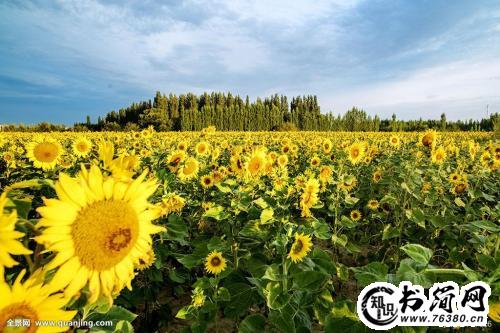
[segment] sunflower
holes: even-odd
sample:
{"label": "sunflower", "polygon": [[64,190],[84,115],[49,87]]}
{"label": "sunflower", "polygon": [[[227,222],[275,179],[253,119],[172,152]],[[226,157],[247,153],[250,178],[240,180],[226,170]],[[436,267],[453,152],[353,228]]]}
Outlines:
{"label": "sunflower", "polygon": [[[0,332],[23,332],[30,333],[37,332],[41,333],[56,332],[65,332],[70,328],[67,326],[43,326],[37,327],[34,321],[41,320],[53,321],[56,323],[66,321],[70,321],[78,311],[66,311],[62,309],[67,303],[68,299],[64,297],[61,293],[51,295],[46,287],[33,279],[29,278],[23,283],[21,282],[26,270],[22,270],[11,287],[0,277],[0,293],[2,296],[0,299]],[[8,320],[25,319],[29,321],[29,326],[23,326],[22,330],[12,327],[7,327]]]}
{"label": "sunflower", "polygon": [[185,204],[185,199],[180,196],[176,194],[170,194],[166,196],[168,197],[163,198],[161,204],[160,203],[161,215],[164,216],[169,215],[169,214],[174,212],[178,213],[179,212],[184,208]]}
{"label": "sunflower", "polygon": [[209,253],[205,260],[205,270],[210,273],[217,275],[224,271],[226,267],[226,261],[223,257],[221,252],[213,251]]}
{"label": "sunflower", "polygon": [[92,144],[91,141],[84,137],[80,137],[73,142],[72,147],[74,154],[79,157],[86,157],[90,152],[92,148]]}
{"label": "sunflower", "polygon": [[205,175],[201,177],[200,182],[203,188],[207,189],[208,188],[212,187],[214,184],[214,180],[212,176],[210,175]]}
{"label": "sunflower", "polygon": [[244,162],[242,160],[241,156],[237,155],[233,156],[232,156],[230,160],[231,164],[231,170],[237,175],[243,175],[245,170],[244,166]]}
{"label": "sunflower", "polygon": [[435,150],[434,149],[431,155],[431,159],[432,163],[437,164],[442,164],[446,158],[447,154],[444,148],[442,147],[440,147]]}
{"label": "sunflower", "polygon": [[350,192],[353,188],[357,186],[358,182],[355,176],[349,175],[345,176],[344,176],[342,180],[338,183],[338,187],[342,190],[347,191],[345,192]]}
{"label": "sunflower", "polygon": [[379,202],[376,200],[374,199],[372,199],[368,201],[367,207],[371,210],[377,210],[379,206]]}
{"label": "sunflower", "polygon": [[192,297],[192,299],[191,303],[193,307],[198,308],[204,305],[205,300],[206,298],[202,289],[198,287],[194,290]]}
{"label": "sunflower", "polygon": [[489,303],[489,311],[488,316],[494,321],[498,323],[500,323],[500,304],[498,301],[493,303],[493,301],[492,301],[490,302]]}
{"label": "sunflower", "polygon": [[350,216],[353,221],[359,221],[361,219],[362,215],[360,211],[358,210],[354,210],[350,212]]}
{"label": "sunflower", "polygon": [[288,156],[285,154],[283,154],[279,156],[277,162],[279,167],[284,168],[288,163]]}
{"label": "sunflower", "polygon": [[433,130],[429,130],[424,133],[421,139],[421,141],[422,145],[426,147],[433,148],[436,143],[437,133]]}
{"label": "sunflower", "polygon": [[180,168],[178,172],[178,176],[181,181],[186,181],[196,177],[198,173],[199,169],[199,163],[197,159],[193,157],[189,157],[185,162],[184,165]]}
{"label": "sunflower", "polygon": [[316,179],[312,178],[306,182],[304,187],[304,191],[301,196],[300,201],[300,206],[302,213],[302,217],[311,217],[312,215],[309,209],[314,206],[319,200],[318,194],[320,185]]}
{"label": "sunflower", "polygon": [[136,267],[139,270],[144,270],[152,266],[155,261],[156,261],[156,257],[152,248],[149,249],[149,250],[144,256],[140,257]]}
{"label": "sunflower", "polygon": [[396,148],[398,148],[400,145],[400,138],[396,135],[392,135],[389,140],[390,145]]}
{"label": "sunflower", "polygon": [[468,187],[467,182],[463,181],[460,181],[455,183],[451,190],[451,192],[455,195],[459,195],[463,193],[467,190]]}
{"label": "sunflower", "polygon": [[302,261],[305,256],[311,251],[312,247],[312,241],[310,235],[304,235],[303,233],[299,234],[300,233],[295,233],[295,240],[289,252],[288,257],[295,263]]}
{"label": "sunflower", "polygon": [[11,214],[4,214],[4,208],[7,202],[7,197],[5,192],[0,197],[0,279],[3,277],[4,267],[10,268],[19,263],[12,259],[10,255],[25,255],[33,253],[24,247],[23,245],[18,239],[24,236],[24,233],[15,230],[17,219],[17,210],[12,210]]}
{"label": "sunflower", "polygon": [[210,146],[207,141],[202,141],[198,143],[197,143],[195,147],[196,154],[199,155],[205,155],[209,153],[210,151]]}
{"label": "sunflower", "polygon": [[63,149],[60,143],[52,138],[47,137],[45,138],[37,138],[26,146],[27,154],[28,159],[31,160],[36,168],[40,168],[44,170],[50,170],[55,168],[63,152]]}
{"label": "sunflower", "polygon": [[348,157],[349,161],[353,164],[356,164],[363,160],[364,154],[365,153],[364,146],[360,143],[353,143],[348,149]]}
{"label": "sunflower", "polygon": [[315,167],[319,166],[321,161],[319,157],[317,156],[313,156],[315,157],[312,157],[310,161],[310,165],[313,167]]}
{"label": "sunflower", "polygon": [[176,150],[178,151],[174,151],[167,157],[167,161],[168,167],[172,172],[177,172],[178,169],[182,161],[186,158],[186,154],[185,152],[181,150]]}
{"label": "sunflower", "polygon": [[463,176],[456,172],[452,172],[454,173],[451,173],[448,179],[450,183],[454,184],[460,182],[463,178]]}
{"label": "sunflower", "polygon": [[150,222],[159,216],[158,209],[154,209],[147,199],[155,192],[157,185],[153,180],[145,181],[146,171],[137,178],[126,183],[117,181],[112,177],[105,177],[97,166],[92,166],[89,171],[83,167],[75,179],[61,172],[55,187],[58,199],[44,199],[45,206],[39,207],[36,211],[42,216],[37,225],[38,230],[43,228],[40,236],[35,237],[36,241],[44,245],[46,249],[57,253],[54,259],[45,266],[45,270],[58,269],[49,285],[52,291],[64,290],[66,296],[70,297],[74,295],[88,283],[90,294],[89,303],[94,303],[101,295],[107,297],[110,302],[113,294],[117,293],[125,286],[131,289],[131,281],[134,276],[134,268],[151,248],[151,235],[166,230],[162,227],[154,225]]}
{"label": "sunflower", "polygon": [[188,147],[188,143],[185,141],[180,141],[177,145],[177,150],[179,150],[186,151]]}
{"label": "sunflower", "polygon": [[330,139],[325,139],[322,144],[323,151],[325,154],[329,154],[331,152],[333,145],[332,147],[332,143]]}
{"label": "sunflower", "polygon": [[264,173],[266,167],[267,157],[266,153],[263,150],[257,149],[252,154],[249,160],[246,165],[246,169],[247,173],[248,174],[252,177],[256,177]]}
{"label": "sunflower", "polygon": [[332,177],[333,173],[332,168],[329,166],[323,166],[320,171],[319,175],[319,179],[323,182],[327,182]]}
{"label": "sunflower", "polygon": [[380,170],[376,170],[373,174],[372,177],[372,181],[375,183],[381,182],[380,181],[382,177],[382,174]]}

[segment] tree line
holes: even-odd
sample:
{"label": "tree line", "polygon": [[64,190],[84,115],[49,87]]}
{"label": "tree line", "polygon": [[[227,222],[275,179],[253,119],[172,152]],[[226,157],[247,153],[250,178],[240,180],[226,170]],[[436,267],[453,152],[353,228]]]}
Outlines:
{"label": "tree line", "polygon": [[157,92],[153,100],[144,101],[133,103],[128,107],[107,113],[104,117],[99,117],[94,124],[88,115],[85,122],[77,123],[71,128],[45,123],[33,126],[24,126],[4,125],[1,130],[40,131],[73,130],[78,131],[107,131],[138,130],[152,126],[158,131],[197,131],[212,125],[223,131],[280,131],[289,130],[324,131],[420,131],[428,129],[455,131],[494,131],[500,129],[500,116],[496,113],[487,118],[479,120],[455,121],[448,121],[444,112],[439,120],[398,120],[395,114],[389,119],[382,119],[378,116],[370,116],[364,110],[354,107],[342,115],[335,116],[332,112],[321,113],[317,97],[312,95],[292,97],[290,101],[287,96],[275,95],[250,101],[249,97],[244,98],[228,93],[215,92],[198,95],[190,93],[178,95],[172,94],[167,95]]}

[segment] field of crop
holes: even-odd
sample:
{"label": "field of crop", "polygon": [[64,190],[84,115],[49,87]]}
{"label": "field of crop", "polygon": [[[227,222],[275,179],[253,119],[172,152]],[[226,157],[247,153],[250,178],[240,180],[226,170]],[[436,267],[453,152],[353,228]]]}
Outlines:
{"label": "field of crop", "polygon": [[[0,133],[0,275],[0,332],[10,332],[6,319],[113,321],[111,326],[72,328],[73,332],[312,332],[362,332],[369,330],[358,320],[354,306],[360,290],[373,281],[407,281],[427,287],[438,281],[454,280],[460,285],[478,279],[491,285],[490,320],[500,322],[499,184],[500,144],[493,133],[467,132],[383,133],[297,132],[218,132],[210,127],[202,132],[158,133],[148,129],[141,132],[72,133]],[[37,332],[64,332],[67,327],[40,327]],[[427,328],[405,328],[392,331],[425,332]]]}

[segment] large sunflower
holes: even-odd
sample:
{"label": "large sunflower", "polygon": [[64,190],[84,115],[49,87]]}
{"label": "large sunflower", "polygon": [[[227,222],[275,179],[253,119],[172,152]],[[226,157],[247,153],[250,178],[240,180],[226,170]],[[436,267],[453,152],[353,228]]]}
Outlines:
{"label": "large sunflower", "polygon": [[[0,332],[50,333],[61,332],[65,332],[70,328],[67,326],[36,326],[35,321],[39,320],[46,321],[53,321],[55,324],[69,321],[74,317],[77,311],[68,311],[62,310],[68,300],[60,293],[51,295],[46,286],[30,278],[23,283],[21,281],[25,273],[24,269],[17,277],[12,287],[11,287],[0,277],[0,310]],[[9,320],[24,319],[29,320],[29,326],[12,327],[7,326]]]}
{"label": "large sunflower", "polygon": [[226,261],[223,257],[221,252],[214,251],[210,253],[209,254],[205,260],[205,270],[210,273],[217,275],[224,271],[226,267]]}
{"label": "large sunflower", "polygon": [[37,224],[37,228],[44,228],[41,235],[35,238],[37,242],[44,244],[47,250],[57,252],[55,258],[45,266],[46,270],[59,268],[49,284],[53,291],[64,289],[66,296],[73,296],[88,283],[91,296],[88,303],[94,303],[100,295],[105,295],[111,300],[112,295],[119,292],[124,286],[131,288],[130,283],[134,276],[134,267],[151,248],[151,234],[157,233],[165,229],[150,223],[161,214],[158,209],[153,209],[147,199],[155,192],[156,184],[153,180],[144,181],[146,173],[129,182],[121,182],[112,177],[105,177],[97,166],[92,166],[89,171],[82,167],[82,171],[76,178],[72,178],[62,172],[55,186],[58,199],[44,199],[45,205],[36,210],[43,216]]}
{"label": "large sunflower", "polygon": [[40,168],[44,170],[50,170],[55,168],[63,152],[63,148],[59,142],[49,137],[43,138],[38,138],[31,142],[26,146],[27,156],[33,163],[36,168]]}
{"label": "large sunflower", "polygon": [[311,251],[312,245],[311,237],[307,235],[296,233],[295,236],[295,240],[289,252],[288,257],[295,263],[302,261],[305,256]]}
{"label": "large sunflower", "polygon": [[24,236],[24,233],[15,230],[15,227],[17,219],[17,213],[14,209],[10,214],[5,214],[3,213],[5,205],[7,201],[6,193],[3,193],[0,197],[0,276],[3,277],[4,267],[10,268],[18,263],[10,257],[11,254],[18,255],[31,254],[32,252],[24,247],[22,243],[16,239]]}

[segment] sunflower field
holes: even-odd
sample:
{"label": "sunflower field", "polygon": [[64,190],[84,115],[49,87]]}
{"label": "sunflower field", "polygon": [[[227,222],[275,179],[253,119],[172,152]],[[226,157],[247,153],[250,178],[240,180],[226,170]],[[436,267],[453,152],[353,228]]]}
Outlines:
{"label": "sunflower field", "polygon": [[[493,331],[500,319],[499,183],[500,143],[493,132],[362,133],[358,132],[217,132],[212,126],[200,132],[109,132],[0,133],[0,332],[21,332],[6,325],[8,320],[29,319],[31,324],[24,332],[368,332],[355,313],[356,298],[363,287],[375,281],[399,282],[405,280],[428,288],[435,282],[452,280],[461,285],[478,279],[491,285],[490,316]],[[109,322],[108,326],[32,325],[36,320],[60,322],[78,321]],[[404,332],[431,332],[422,327],[391,330]]]}

